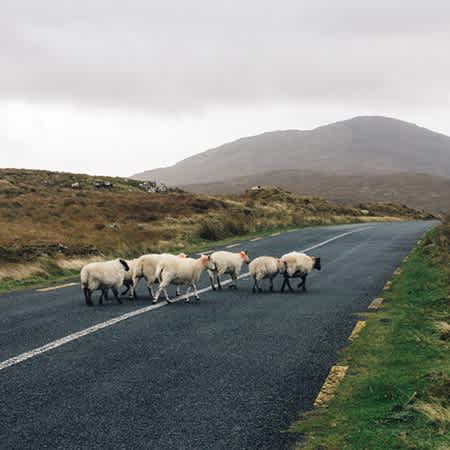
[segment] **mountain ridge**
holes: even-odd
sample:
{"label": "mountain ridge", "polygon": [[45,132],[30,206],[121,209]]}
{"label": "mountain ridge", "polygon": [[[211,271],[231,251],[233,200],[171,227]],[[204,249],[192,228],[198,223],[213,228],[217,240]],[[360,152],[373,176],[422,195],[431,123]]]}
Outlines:
{"label": "mountain ridge", "polygon": [[300,130],[294,129],[270,131],[255,135],[243,137],[181,160],[173,166],[145,171],[132,177],[138,179],[151,179],[171,185],[183,185],[216,182],[243,176],[267,172],[273,170],[310,170],[340,174],[385,174],[403,172],[411,172],[450,177],[450,137],[402,120],[381,116],[358,116],[349,119],[317,127],[311,130]]}

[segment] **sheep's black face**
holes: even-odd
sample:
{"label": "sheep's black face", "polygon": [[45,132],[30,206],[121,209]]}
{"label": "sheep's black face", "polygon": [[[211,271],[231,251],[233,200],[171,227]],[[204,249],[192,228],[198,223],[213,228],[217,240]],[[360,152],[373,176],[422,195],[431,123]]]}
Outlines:
{"label": "sheep's black face", "polygon": [[128,264],[125,260],[121,259],[119,259],[119,261],[123,266],[125,270],[125,271],[129,271],[130,269]]}
{"label": "sheep's black face", "polygon": [[321,259],[318,257],[316,257],[315,260],[314,265],[313,267],[318,270],[320,271],[321,269]]}

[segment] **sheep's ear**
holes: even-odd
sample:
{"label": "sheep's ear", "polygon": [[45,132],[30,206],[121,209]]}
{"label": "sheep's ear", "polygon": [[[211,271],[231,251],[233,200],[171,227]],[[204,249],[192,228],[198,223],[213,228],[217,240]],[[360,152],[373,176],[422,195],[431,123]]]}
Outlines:
{"label": "sheep's ear", "polygon": [[248,252],[244,250],[243,249],[240,253],[240,255],[242,258],[246,258],[244,257],[248,256]]}

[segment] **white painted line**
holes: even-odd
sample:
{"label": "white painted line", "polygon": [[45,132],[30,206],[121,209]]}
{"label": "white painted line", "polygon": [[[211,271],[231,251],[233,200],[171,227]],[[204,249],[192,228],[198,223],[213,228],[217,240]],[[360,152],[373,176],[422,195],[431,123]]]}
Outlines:
{"label": "white painted line", "polygon": [[210,254],[214,252],[214,250],[209,250],[205,251],[197,253],[195,254],[199,256],[206,255]]}
{"label": "white painted line", "polygon": [[274,233],[269,236],[274,237],[281,235],[281,232],[277,232],[275,233]]}
{"label": "white painted line", "polygon": [[[79,331],[54,341],[42,346],[8,359],[0,363],[0,371],[57,348],[91,334],[114,325],[123,321],[160,308],[169,304],[163,300],[163,302],[138,309],[132,312],[126,313],[109,320]],[[305,252],[312,249],[320,247],[338,239],[354,233],[368,229],[373,227],[368,227],[344,233],[310,247],[301,251]],[[187,295],[183,295],[171,300],[172,304],[186,299]],[[199,294],[210,291],[212,287],[208,287],[197,290]],[[240,279],[247,278],[250,274],[247,272],[237,277]],[[222,285],[230,284],[233,280],[225,280]]]}
{"label": "white painted line", "polygon": [[48,352],[48,351],[59,347],[70,342],[80,339],[80,338],[96,332],[100,330],[111,326],[127,319],[164,306],[165,303],[159,303],[159,304],[148,306],[116,317],[107,321],[95,325],[80,331],[74,333],[49,343],[45,345],[11,358],[0,363],[0,370],[2,370],[27,360],[35,356]]}
{"label": "white painted line", "polygon": [[77,285],[80,283],[76,282],[70,282],[72,283],[68,283],[56,286],[46,288],[36,289],[37,292],[47,292],[51,291],[68,287]]}
{"label": "white painted line", "polygon": [[261,237],[258,237],[251,239],[250,242],[254,242],[264,239]]}
{"label": "white painted line", "polygon": [[224,248],[232,248],[237,246],[241,244],[239,243],[236,243],[229,245]]}
{"label": "white painted line", "polygon": [[299,250],[302,252],[306,252],[311,250],[317,248],[321,247],[331,242],[346,236],[359,232],[367,230],[373,228],[373,226],[369,226],[371,227],[367,227],[355,230],[341,234],[327,240],[315,245],[303,250]]}

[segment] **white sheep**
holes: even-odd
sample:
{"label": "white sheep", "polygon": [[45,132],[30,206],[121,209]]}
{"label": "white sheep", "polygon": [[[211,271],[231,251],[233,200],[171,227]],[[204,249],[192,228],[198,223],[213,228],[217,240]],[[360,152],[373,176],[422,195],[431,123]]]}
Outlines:
{"label": "white sheep", "polygon": [[[133,267],[132,280],[130,291],[130,296],[137,298],[136,288],[141,278],[145,278],[150,296],[154,299],[155,295],[153,289],[153,284],[159,282],[157,270],[158,265],[163,258],[170,257],[187,258],[183,252],[176,256],[169,254],[149,254],[138,257]],[[176,295],[180,295],[179,289],[177,287]]]}
{"label": "white sheep", "polygon": [[300,278],[303,280],[298,284],[297,288],[303,287],[303,291],[306,291],[306,276],[314,269],[321,270],[321,261],[319,257],[311,256],[304,253],[294,251],[284,255],[280,259],[286,266],[284,273],[284,280],[280,291],[283,292],[286,284],[291,292],[293,291],[289,281],[290,278]]}
{"label": "white sheep", "polygon": [[236,281],[240,274],[243,263],[249,264],[250,260],[247,252],[243,251],[236,253],[225,251],[218,251],[211,254],[211,260],[213,268],[208,270],[208,274],[212,289],[216,291],[215,282],[219,290],[223,289],[220,282],[220,276],[227,274],[231,275],[232,283],[229,288],[237,289]]}
{"label": "white sheep", "polygon": [[260,287],[259,282],[264,279],[270,279],[270,291],[273,292],[273,279],[280,273],[284,273],[286,266],[284,262],[281,259],[270,256],[262,256],[254,259],[249,263],[249,272],[254,280],[254,285],[252,289],[254,293],[258,290],[258,292],[262,292],[262,288]]}
{"label": "white sheep", "polygon": [[97,290],[103,291],[99,300],[99,304],[103,304],[103,299],[107,294],[107,290],[111,289],[118,302],[121,303],[118,290],[123,284],[124,277],[126,272],[129,271],[129,267],[126,261],[122,259],[115,259],[117,260],[102,262],[95,262],[87,264],[81,269],[80,276],[81,286],[84,293],[86,303],[88,306],[92,306],[92,293]]}
{"label": "white sheep", "polygon": [[212,268],[211,260],[210,256],[202,255],[199,259],[174,257],[173,255],[167,255],[161,259],[157,269],[160,285],[153,302],[157,302],[161,293],[164,292],[167,302],[172,303],[168,295],[167,288],[171,283],[178,286],[187,284],[188,286],[186,293],[187,297],[186,302],[190,302],[190,292],[192,287],[195,299],[200,300],[197,291],[197,285],[200,279],[202,272],[206,269]]}

